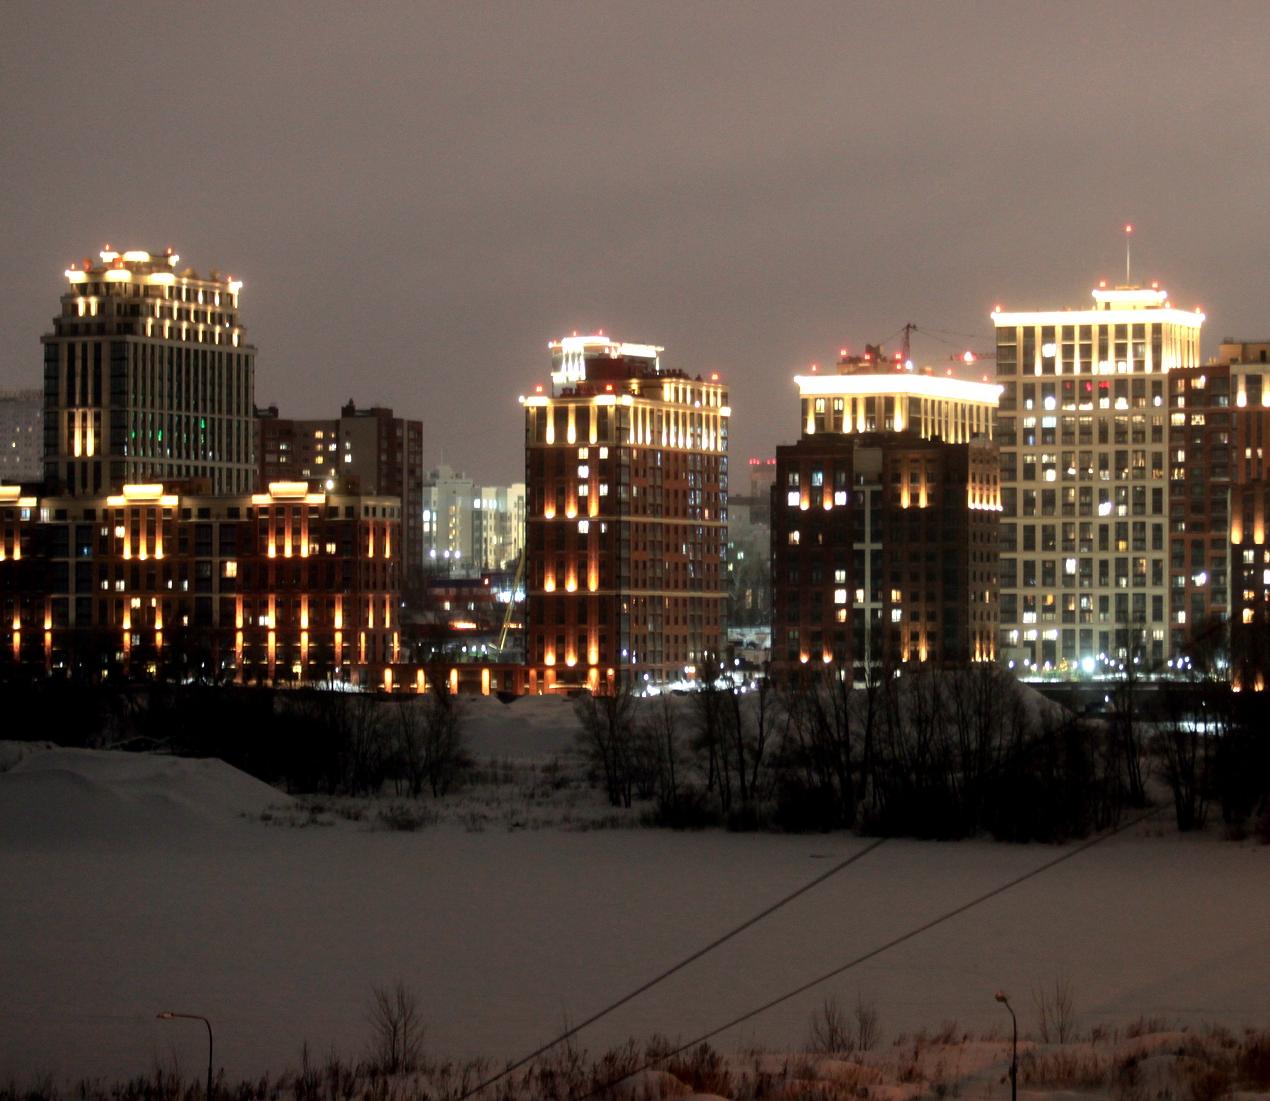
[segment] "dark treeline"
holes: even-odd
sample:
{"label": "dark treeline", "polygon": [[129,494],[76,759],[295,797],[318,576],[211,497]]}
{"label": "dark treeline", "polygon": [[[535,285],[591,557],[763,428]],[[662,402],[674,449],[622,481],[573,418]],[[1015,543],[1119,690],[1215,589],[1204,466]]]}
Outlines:
{"label": "dark treeline", "polygon": [[470,764],[463,743],[464,702],[448,693],[445,675],[437,675],[433,693],[388,698],[366,693],[310,689],[280,690],[262,687],[171,683],[107,684],[85,680],[48,678],[11,680],[0,686],[5,708],[5,737],[29,740],[47,739],[64,746],[159,751],[194,757],[217,757],[259,779],[294,792],[352,795],[372,795],[391,785],[397,792],[444,794]]}
{"label": "dark treeline", "polygon": [[1072,715],[996,666],[985,664],[961,670],[923,669],[898,676],[880,674],[853,689],[834,666],[765,680],[746,694],[704,677],[703,688],[685,696],[580,698],[581,743],[598,781],[616,806],[651,799],[656,820],[674,827],[722,823],[734,828],[806,830],[854,829],[874,834],[950,839],[985,834],[1001,839],[1061,841],[1115,825],[1127,810],[1148,806],[1147,780],[1156,775],[1173,795],[1179,829],[1200,828],[1210,805],[1218,804],[1231,835],[1250,830],[1270,834],[1270,771],[1263,695],[1239,694],[1212,682],[1167,684],[1146,703],[1141,684],[1113,685],[1114,703],[1104,714]]}

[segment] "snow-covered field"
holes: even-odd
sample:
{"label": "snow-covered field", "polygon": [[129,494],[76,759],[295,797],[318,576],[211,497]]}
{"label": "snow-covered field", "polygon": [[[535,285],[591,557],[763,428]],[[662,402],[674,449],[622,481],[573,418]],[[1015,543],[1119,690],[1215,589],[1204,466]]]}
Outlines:
{"label": "snow-covered field", "polygon": [[[217,1061],[231,1078],[295,1065],[301,1042],[356,1058],[365,1049],[370,989],[402,980],[417,989],[433,1055],[511,1058],[611,1000],[866,843],[853,837],[752,835],[577,827],[613,819],[590,793],[564,788],[557,817],[476,812],[491,801],[477,792],[460,794],[468,810],[414,832],[390,831],[324,811],[305,829],[278,825],[313,818],[280,794],[220,763],[46,748],[0,772],[0,1078],[123,1076],[175,1061],[195,1072],[206,1049],[198,1024],[154,1020],[162,1009],[207,1014],[216,1027]],[[806,1040],[809,1016],[828,993],[851,1006],[861,994],[878,1008],[884,1039],[954,1020],[977,1033],[1009,1023],[992,992],[1009,990],[1026,1029],[1034,1023],[1032,992],[1062,976],[1071,982],[1081,1030],[1152,1015],[1182,1024],[1270,1024],[1270,848],[1176,834],[1157,824],[1113,839],[720,1038],[720,1044],[794,1050]],[[588,1049],[656,1032],[687,1039],[1053,857],[1057,850],[1038,846],[893,841],[578,1038]],[[573,717],[556,701],[525,700],[510,708],[480,700],[472,717],[475,756],[543,762],[569,748]]]}

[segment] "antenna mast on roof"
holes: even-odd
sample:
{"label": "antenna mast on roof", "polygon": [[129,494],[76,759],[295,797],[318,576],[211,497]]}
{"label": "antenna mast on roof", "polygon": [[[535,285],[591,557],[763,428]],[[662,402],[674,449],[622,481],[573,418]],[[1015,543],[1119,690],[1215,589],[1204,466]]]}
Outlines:
{"label": "antenna mast on roof", "polygon": [[1132,286],[1131,273],[1131,237],[1133,230],[1132,224],[1126,224],[1124,227],[1126,250],[1126,286]]}

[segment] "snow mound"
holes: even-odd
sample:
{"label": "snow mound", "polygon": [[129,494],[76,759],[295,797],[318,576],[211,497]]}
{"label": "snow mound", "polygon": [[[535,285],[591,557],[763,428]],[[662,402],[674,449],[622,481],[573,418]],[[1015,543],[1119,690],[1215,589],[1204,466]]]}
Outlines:
{"label": "snow mound", "polygon": [[579,728],[572,700],[555,697],[523,696],[505,704],[494,697],[465,697],[463,701],[466,717],[465,734],[469,753],[478,759],[491,757],[525,760],[545,760],[572,751]]}
{"label": "snow mound", "polygon": [[25,758],[35,753],[57,748],[56,744],[50,741],[26,741],[0,740],[0,773],[8,771]]}
{"label": "snow mound", "polygon": [[27,756],[0,776],[0,835],[35,843],[77,840],[110,842],[185,829],[227,825],[291,800],[288,796],[219,760],[95,750],[54,748]]}

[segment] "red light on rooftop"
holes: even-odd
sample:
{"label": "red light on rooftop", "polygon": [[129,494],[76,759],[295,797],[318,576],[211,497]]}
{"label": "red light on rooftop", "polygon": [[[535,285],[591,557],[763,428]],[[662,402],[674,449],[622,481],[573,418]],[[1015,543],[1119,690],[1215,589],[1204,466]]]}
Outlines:
{"label": "red light on rooftop", "polygon": [[976,357],[972,351],[968,350],[962,356],[963,362],[968,365],[972,364],[976,361]]}
{"label": "red light on rooftop", "polygon": [[872,357],[871,353],[866,352],[863,357],[865,361],[871,361]]}
{"label": "red light on rooftop", "polygon": [[1124,227],[1124,231],[1126,234],[1130,234],[1133,232],[1133,228],[1132,224],[1126,224]]}
{"label": "red light on rooftop", "polygon": [[719,381],[719,376],[718,372],[712,372],[710,378],[711,376],[711,381]]}
{"label": "red light on rooftop", "polygon": [[1159,290],[1159,285],[1158,281],[1153,281],[1151,284],[1152,289]]}
{"label": "red light on rooftop", "polygon": [[543,393],[543,384],[538,384],[535,388],[535,393]]}
{"label": "red light on rooftop", "polygon": [[1106,280],[1099,280],[1099,289],[1105,289],[1107,285]]}
{"label": "red light on rooftop", "polygon": [[846,357],[848,353],[846,348],[840,348],[839,353],[840,357]]}
{"label": "red light on rooftop", "polygon": [[605,390],[608,392],[612,392],[613,388],[612,383],[605,384]]}

